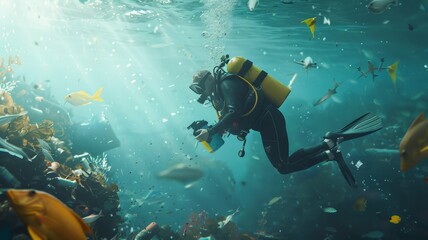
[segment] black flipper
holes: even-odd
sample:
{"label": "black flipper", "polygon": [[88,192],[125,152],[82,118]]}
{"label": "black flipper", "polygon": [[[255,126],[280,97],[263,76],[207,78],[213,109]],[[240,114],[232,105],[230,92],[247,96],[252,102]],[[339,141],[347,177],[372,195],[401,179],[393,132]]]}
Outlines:
{"label": "black flipper", "polygon": [[349,185],[354,188],[358,188],[357,187],[356,181],[352,173],[349,168],[346,164],[340,151],[339,149],[334,155],[335,155],[335,161],[337,161],[339,168],[342,174]]}
{"label": "black flipper", "polygon": [[324,138],[333,140],[335,142],[339,141],[341,142],[346,141],[364,136],[372,133],[382,129],[382,121],[378,116],[373,114],[369,112],[361,116],[350,123],[337,132],[327,132]]}

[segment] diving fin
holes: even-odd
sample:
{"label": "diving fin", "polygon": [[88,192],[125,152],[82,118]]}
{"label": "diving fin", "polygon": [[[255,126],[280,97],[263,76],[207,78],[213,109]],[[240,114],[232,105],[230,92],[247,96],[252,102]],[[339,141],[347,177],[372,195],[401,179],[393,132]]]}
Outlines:
{"label": "diving fin", "polygon": [[382,129],[382,121],[378,116],[369,112],[359,117],[347,125],[337,132],[327,132],[324,137],[326,139],[330,139],[336,142],[338,141],[342,142],[361,137],[372,133]]}
{"label": "diving fin", "polygon": [[354,188],[358,188],[357,187],[356,181],[352,173],[349,168],[346,164],[344,160],[340,150],[339,150],[334,154],[335,156],[335,160],[338,164],[340,170],[345,179],[350,186]]}

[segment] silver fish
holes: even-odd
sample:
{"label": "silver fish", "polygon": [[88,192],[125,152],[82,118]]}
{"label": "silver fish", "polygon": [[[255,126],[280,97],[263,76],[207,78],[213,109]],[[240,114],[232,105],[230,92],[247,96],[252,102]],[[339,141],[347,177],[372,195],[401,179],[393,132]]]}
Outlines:
{"label": "silver fish", "polygon": [[45,141],[41,139],[37,138],[37,139],[39,143],[42,148],[47,150],[50,151],[51,151],[51,149],[48,143]]}
{"label": "silver fish", "polygon": [[184,163],[179,163],[165,170],[158,173],[158,177],[161,178],[169,179],[184,183],[185,184],[192,182],[193,182],[199,179],[204,175],[203,171],[200,170],[196,168],[187,167]]}
{"label": "silver fish", "polygon": [[4,139],[0,137],[0,145],[4,148],[0,148],[0,151],[3,151],[8,153],[14,156],[18,157],[22,159],[25,157],[27,160],[32,161],[36,156],[32,158],[31,158],[20,148],[14,145],[9,143]]}
{"label": "silver fish", "polygon": [[42,152],[47,159],[51,162],[55,162],[55,161],[49,151],[43,148],[42,147]]}
{"label": "silver fish", "polygon": [[101,217],[103,216],[102,214],[102,210],[98,213],[100,214],[92,214],[83,218],[83,219],[86,223],[91,224],[95,222]]}
{"label": "silver fish", "polygon": [[384,12],[389,6],[393,5],[397,6],[398,5],[398,1],[396,0],[374,0],[368,4],[367,7],[369,11],[375,14],[379,14]]}
{"label": "silver fish", "polygon": [[336,89],[340,86],[339,85],[336,81],[334,81],[334,85],[332,89],[328,89],[327,93],[323,96],[317,101],[312,105],[317,106],[319,105],[325,101],[333,95],[337,93]]}

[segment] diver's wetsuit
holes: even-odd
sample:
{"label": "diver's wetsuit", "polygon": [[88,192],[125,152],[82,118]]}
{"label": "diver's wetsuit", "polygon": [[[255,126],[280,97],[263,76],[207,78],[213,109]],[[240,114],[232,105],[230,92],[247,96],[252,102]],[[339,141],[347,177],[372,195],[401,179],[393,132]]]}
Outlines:
{"label": "diver's wetsuit", "polygon": [[261,90],[257,91],[259,98],[256,106],[249,116],[241,117],[253,107],[255,99],[253,90],[248,84],[235,75],[229,75],[218,82],[213,97],[213,104],[216,109],[221,112],[221,117],[218,123],[208,130],[210,134],[228,131],[232,134],[238,134],[241,129],[247,130],[252,129],[261,133],[262,140],[266,154],[274,167],[282,174],[290,173],[308,168],[323,161],[328,160],[328,156],[324,151],[329,149],[328,144],[323,142],[315,146],[301,149],[289,156],[289,145],[286,127],[285,119],[282,113],[270,103],[266,101]]}

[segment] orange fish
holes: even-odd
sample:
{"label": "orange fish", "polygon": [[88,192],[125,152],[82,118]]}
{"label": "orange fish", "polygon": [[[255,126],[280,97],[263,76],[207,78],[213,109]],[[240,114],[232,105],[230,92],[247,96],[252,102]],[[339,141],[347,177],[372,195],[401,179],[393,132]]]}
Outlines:
{"label": "orange fish", "polygon": [[427,184],[428,184],[428,176],[424,178],[424,182]]}
{"label": "orange fish", "polygon": [[428,157],[428,120],[424,118],[424,114],[422,112],[412,123],[402,139],[400,143],[400,171],[404,172],[413,167],[424,159]]}
{"label": "orange fish", "polygon": [[33,240],[49,240],[53,239],[72,240],[86,240],[86,234],[92,234],[90,227],[74,212],[55,197],[45,192],[32,190],[20,190],[12,189],[7,191],[7,195],[11,203],[13,209],[21,220],[22,222],[26,224],[29,233]]}

